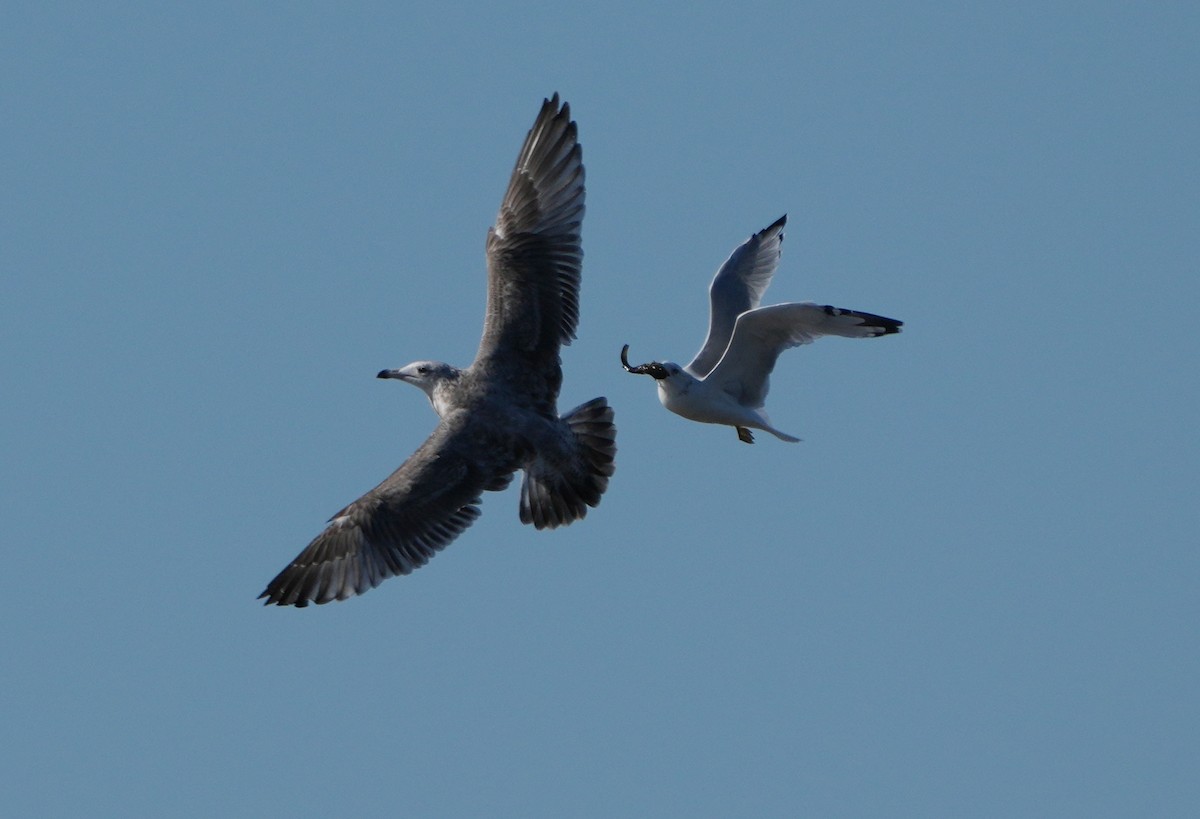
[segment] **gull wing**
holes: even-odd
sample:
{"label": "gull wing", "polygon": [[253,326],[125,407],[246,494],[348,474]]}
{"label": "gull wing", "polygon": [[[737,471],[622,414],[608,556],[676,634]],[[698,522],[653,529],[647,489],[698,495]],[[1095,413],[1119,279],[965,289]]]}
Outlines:
{"label": "gull wing", "polygon": [[503,488],[511,480],[512,465],[500,462],[497,448],[489,444],[464,411],[442,421],[427,440],[385,481],[334,515],[325,529],[267,587],[260,597],[267,604],[306,606],[310,602],[321,604],[362,594],[390,576],[409,574],[451,542],[478,517],[482,490]]}
{"label": "gull wing", "polygon": [[731,339],[723,357],[705,380],[713,382],[743,405],[755,409],[763,407],[769,388],[769,377],[780,353],[786,349],[811,342],[825,334],[854,338],[874,337],[899,332],[903,322],[873,314],[806,302],[778,304],[745,312],[737,318]]}
{"label": "gull wing", "polygon": [[475,362],[503,359],[520,366],[544,369],[556,392],[561,376],[558,361],[559,346],[573,340],[578,320],[582,254],[580,232],[584,211],[585,177],[575,122],[571,121],[569,106],[556,95],[545,101],[521,149],[494,226],[489,230],[486,248],[488,267],[488,295],[483,334]]}
{"label": "gull wing", "polygon": [[701,349],[685,369],[697,378],[704,378],[720,360],[728,345],[738,316],[748,310],[757,308],[776,270],[779,261],[787,216],[785,215],[769,226],[754,234],[734,251],[717,272],[710,286],[710,323],[707,337]]}

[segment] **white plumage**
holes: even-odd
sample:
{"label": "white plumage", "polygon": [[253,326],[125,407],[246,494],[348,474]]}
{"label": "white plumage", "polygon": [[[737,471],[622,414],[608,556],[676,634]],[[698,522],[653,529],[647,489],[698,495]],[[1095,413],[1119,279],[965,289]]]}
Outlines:
{"label": "white plumage", "polygon": [[719,269],[710,286],[710,321],[705,343],[685,368],[671,361],[653,362],[633,367],[628,364],[628,344],[622,351],[622,363],[628,372],[651,375],[656,381],[660,402],[670,411],[694,421],[734,426],[742,442],[753,443],[752,429],[760,429],[791,443],[800,439],[774,427],[765,410],[770,375],[782,350],[811,342],[824,335],[863,338],[899,333],[903,322],[878,315],[807,302],[782,303],[763,307],[759,305],[779,263],[786,215],[741,244]]}

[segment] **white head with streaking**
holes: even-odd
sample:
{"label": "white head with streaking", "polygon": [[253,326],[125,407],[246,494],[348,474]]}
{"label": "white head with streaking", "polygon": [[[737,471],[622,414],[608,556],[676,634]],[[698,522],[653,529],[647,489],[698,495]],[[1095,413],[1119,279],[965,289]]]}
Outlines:
{"label": "white head with streaking", "polygon": [[741,441],[753,443],[752,429],[760,429],[790,443],[801,440],[774,427],[764,409],[770,375],[781,352],[828,334],[860,339],[898,333],[903,322],[878,315],[807,302],[784,303],[759,307],[780,258],[786,215],[739,246],[717,272],[710,287],[710,323],[707,337],[696,357],[685,367],[669,361],[630,366],[626,344],[621,351],[621,364],[629,373],[650,375],[656,382],[660,403],[670,411],[694,421],[734,426]]}
{"label": "white head with streaking", "polygon": [[434,410],[440,417],[444,417],[454,406],[453,391],[463,371],[445,362],[435,361],[417,361],[396,369],[381,370],[376,376],[381,379],[396,379],[420,388],[427,396]]}

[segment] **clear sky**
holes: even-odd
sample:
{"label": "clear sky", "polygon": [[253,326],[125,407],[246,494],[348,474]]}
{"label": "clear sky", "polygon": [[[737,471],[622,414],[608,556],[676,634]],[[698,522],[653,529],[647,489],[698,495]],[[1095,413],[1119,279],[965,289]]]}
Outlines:
{"label": "clear sky", "polygon": [[[1184,816],[1200,806],[1200,521],[1196,312],[1200,296],[1200,9],[1195,3],[611,3],[440,4],[12,3],[0,13],[0,428],[4,558],[1,793],[11,816]],[[600,507],[569,528],[539,533],[517,521],[517,487],[485,497],[482,518],[425,568],[349,602],[303,610],[264,608],[254,598],[340,507],[390,473],[435,426],[424,396],[375,372],[426,357],[467,365],[479,340],[484,296],[483,245],[518,149],[543,97],[557,90],[573,105],[589,175],[580,339],[564,351],[563,409],[605,394],[619,426],[617,473]],[[767,302],[808,299],[903,318],[905,333],[876,340],[826,339],[781,357],[768,404],[777,425],[805,441],[741,444],[731,429],[689,423],[660,408],[649,379],[624,374],[617,357],[690,359],[705,335],[707,281],[737,243],[788,212],[783,258]]]}

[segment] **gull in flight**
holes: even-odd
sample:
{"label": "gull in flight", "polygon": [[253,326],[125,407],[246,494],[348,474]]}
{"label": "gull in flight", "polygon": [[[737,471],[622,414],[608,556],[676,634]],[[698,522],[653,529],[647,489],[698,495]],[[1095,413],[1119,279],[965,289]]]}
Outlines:
{"label": "gull in flight", "polygon": [[710,285],[710,320],[707,338],[694,359],[684,367],[670,361],[629,366],[627,343],[621,351],[622,366],[630,373],[651,375],[656,381],[659,400],[666,409],[693,421],[734,426],[741,441],[753,444],[752,428],[767,431],[788,443],[801,440],[774,427],[764,409],[771,373],[781,352],[828,334],[858,339],[900,333],[901,321],[869,313],[804,302],[758,306],[779,263],[786,214],[739,246],[719,269]]}
{"label": "gull in flight", "polygon": [[519,500],[519,520],[541,529],[572,523],[598,504],[614,471],[615,435],[612,410],[601,396],[559,416],[556,403],[562,380],[560,346],[573,340],[578,320],[582,254],[580,232],[585,197],[584,174],[576,124],[557,94],[545,101],[521,149],[494,226],[487,232],[487,301],[482,338],[473,363],[464,370],[438,361],[418,361],[377,375],[414,385],[425,392],[440,420],[429,438],[387,479],[333,516],[327,526],[260,594],[267,604],[303,606],[345,599],[366,592],[390,576],[409,574],[450,543],[478,517],[482,492],[504,490],[518,469],[525,471]]}

